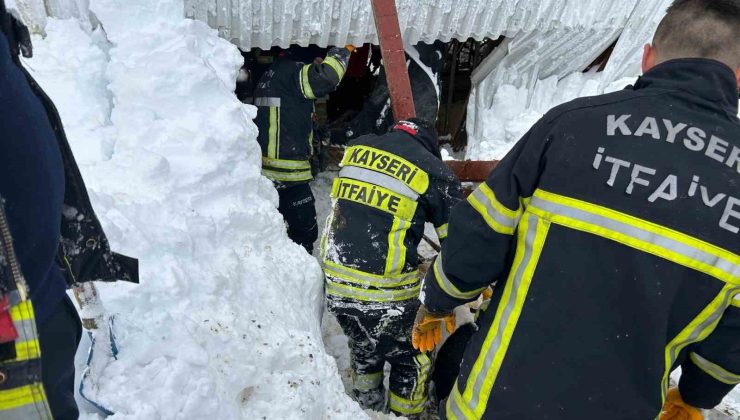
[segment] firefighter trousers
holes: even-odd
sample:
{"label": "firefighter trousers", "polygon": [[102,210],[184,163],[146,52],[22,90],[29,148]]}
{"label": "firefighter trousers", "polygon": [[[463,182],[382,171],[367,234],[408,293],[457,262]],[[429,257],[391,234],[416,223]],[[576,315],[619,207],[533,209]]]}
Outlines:
{"label": "firefighter trousers", "polygon": [[[365,408],[386,412],[386,407],[396,414],[415,419],[426,408],[427,398],[427,389],[432,363],[430,356],[413,348],[411,342],[411,330],[419,304],[416,300],[389,305],[387,309],[364,310],[329,305],[330,310],[336,317],[349,341],[353,374],[353,391],[355,399]],[[385,361],[390,364],[388,404],[383,383]]]}
{"label": "firefighter trousers", "polygon": [[290,239],[305,248],[309,254],[313,252],[314,243],[318,236],[317,216],[315,206],[315,199],[311,189],[308,183],[303,183],[278,189],[279,199],[279,211],[282,215],[287,226],[287,232]]}

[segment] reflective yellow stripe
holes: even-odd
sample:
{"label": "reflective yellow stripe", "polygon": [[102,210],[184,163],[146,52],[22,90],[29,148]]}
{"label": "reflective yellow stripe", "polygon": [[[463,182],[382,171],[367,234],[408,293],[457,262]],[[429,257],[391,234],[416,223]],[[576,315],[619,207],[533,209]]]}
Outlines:
{"label": "reflective yellow stripe", "polygon": [[738,288],[726,285],[708,305],[671,341],[667,345],[665,351],[665,367],[662,384],[662,397],[664,402],[667,393],[669,381],[669,374],[680,352],[689,345],[703,340],[712,333],[721,319],[733,296],[738,292]]}
{"label": "reflective yellow stripe", "polygon": [[366,286],[381,288],[389,288],[409,285],[420,281],[418,270],[407,273],[403,273],[393,276],[388,277],[380,275],[364,272],[353,268],[345,267],[331,261],[323,260],[323,267],[326,274],[334,277],[345,282]]}
{"label": "reflective yellow stripe", "polygon": [[28,320],[34,320],[35,314],[32,304],[30,300],[25,300],[12,307],[10,311],[11,318],[15,321]]}
{"label": "reflective yellow stripe", "polygon": [[331,277],[327,276],[325,285],[327,295],[351,299],[368,302],[393,302],[414,299],[418,297],[420,289],[420,285],[407,289],[393,289],[373,290],[350,286],[334,282]]}
{"label": "reflective yellow stripe", "polygon": [[733,373],[693,352],[690,355],[691,361],[704,372],[718,381],[730,385],[735,385],[740,384],[740,375]]}
{"label": "reflective yellow stripe", "polygon": [[309,170],[311,169],[309,161],[289,160],[272,158],[266,157],[262,157],[262,163],[263,167],[268,168],[282,169],[291,170]]}
{"label": "reflective yellow stripe", "polygon": [[442,252],[437,257],[433,266],[434,276],[439,286],[445,293],[454,298],[464,300],[472,299],[480,295],[486,287],[484,287],[467,292],[461,291],[450,281],[444,272],[443,267]]}
{"label": "reflective yellow stripe", "polygon": [[353,371],[352,373],[353,385],[353,389],[360,391],[368,391],[373,390],[379,387],[382,382],[383,378],[383,371],[379,372],[367,374],[359,374]]}
{"label": "reflective yellow stripe", "polygon": [[391,214],[397,217],[408,221],[412,220],[416,212],[418,203],[406,197],[388,189],[370,183],[344,178],[337,178],[334,182],[331,194],[332,198],[342,199],[372,207]]}
{"label": "reflective yellow stripe", "polygon": [[411,396],[412,400],[417,401],[427,398],[427,386],[429,373],[431,372],[432,364],[431,360],[426,353],[421,353],[414,358],[418,373]]}
{"label": "reflective yellow stripe", "polygon": [[345,69],[342,63],[334,57],[326,57],[323,63],[331,67],[336,73],[340,82],[342,80],[345,73]]}
{"label": "reflective yellow stripe", "polygon": [[24,361],[38,358],[41,356],[40,345],[37,339],[31,339],[33,340],[19,341],[15,341],[16,357],[13,361]]}
{"label": "reflective yellow stripe", "polygon": [[449,418],[481,418],[485,411],[491,390],[496,380],[523,309],[536,266],[545,243],[550,223],[526,213],[520,223],[515,259],[493,322],[487,334],[479,355],[474,364],[461,397],[448,399],[447,411]]}
{"label": "reflective yellow stripe", "polygon": [[736,296],[735,296],[731,303],[731,307],[732,306],[739,308],[740,308],[740,294]]}
{"label": "reflective yellow stripe", "polygon": [[405,159],[389,152],[371,147],[365,146],[352,146],[346,149],[341,166],[353,166],[368,169],[391,176],[409,186],[412,190],[418,194],[423,194],[428,190],[429,184],[429,177],[427,173],[417,166]]}
{"label": "reflective yellow stripe", "polygon": [[531,212],[555,223],[610,239],[639,250],[696,270],[735,285],[740,285],[740,256],[675,230],[597,205],[539,190],[534,195],[528,208]]}
{"label": "reflective yellow stripe", "polygon": [[308,181],[314,178],[313,177],[310,170],[304,171],[285,172],[275,171],[262,168],[262,174],[269,179],[275,181],[291,182],[304,181]]}
{"label": "reflective yellow stripe", "polygon": [[468,203],[480,214],[491,229],[501,234],[509,235],[513,235],[522,213],[521,207],[515,211],[507,208],[497,200],[493,191],[486,183],[482,183],[467,199]]}
{"label": "reflective yellow stripe", "polygon": [[417,414],[422,412],[427,401],[426,395],[423,399],[413,400],[406,399],[392,392],[389,392],[390,405],[390,409],[395,412],[407,415]]}
{"label": "reflective yellow stripe", "polygon": [[269,116],[268,139],[267,158],[276,159],[278,156],[280,124],[280,109],[276,107],[269,107]]}
{"label": "reflective yellow stripe", "polygon": [[388,276],[396,276],[401,274],[405,265],[407,249],[404,242],[407,230],[411,227],[411,222],[402,219],[397,217],[394,217],[393,225],[388,235],[388,242],[389,246],[386,260],[385,275]]}
{"label": "reflective yellow stripe", "polygon": [[306,64],[302,69],[300,75],[300,83],[302,91],[304,97],[308,99],[316,99],[309,80],[309,72],[311,68],[311,64]]}
{"label": "reflective yellow stripe", "polygon": [[[9,418],[40,419],[50,419],[51,417],[47,403],[44,388],[40,383],[35,383],[19,387],[5,390],[0,390],[0,418],[4,419]],[[10,417],[11,414],[17,414],[20,413],[32,414],[28,417]],[[15,411],[21,408],[29,410]]]}
{"label": "reflective yellow stripe", "polygon": [[448,229],[449,225],[445,224],[435,228],[437,235],[439,239],[444,239],[447,237],[448,233]]}

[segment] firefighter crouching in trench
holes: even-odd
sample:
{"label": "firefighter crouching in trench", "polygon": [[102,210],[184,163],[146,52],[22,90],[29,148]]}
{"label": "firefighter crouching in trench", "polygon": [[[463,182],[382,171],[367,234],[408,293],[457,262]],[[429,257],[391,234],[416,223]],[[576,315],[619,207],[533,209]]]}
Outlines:
{"label": "firefighter crouching in trench", "polygon": [[260,79],[254,94],[254,105],[258,107],[258,114],[254,121],[259,130],[258,141],[262,150],[262,173],[275,184],[279,197],[279,210],[286,222],[290,239],[301,245],[311,254],[318,235],[314,197],[308,183],[313,179],[310,161],[313,151],[313,124],[314,100],[335,90],[343,78],[353,46],[343,48],[330,48],[325,59],[306,64],[300,62],[287,50],[283,51]]}
{"label": "firefighter crouching in trench", "polygon": [[425,222],[433,223],[441,240],[445,239],[450,208],[461,199],[461,184],[442,161],[435,129],[425,121],[415,120],[398,122],[388,134],[363,136],[349,143],[342,162],[342,168],[332,188],[333,209],[326,223],[325,235],[322,239],[322,258],[326,279],[326,292],[329,310],[334,314],[349,340],[353,373],[353,395],[364,408],[386,411],[386,397],[383,381],[383,371],[386,360],[391,366],[388,402],[391,412],[415,419],[424,410],[427,400],[427,385],[432,363],[428,355],[412,348],[410,333],[416,312],[420,304],[418,298],[420,286],[418,246],[423,236]]}
{"label": "firefighter crouching in trench", "polygon": [[[482,289],[495,282],[491,305],[477,320],[480,328],[467,345],[455,386],[440,411],[444,419],[469,419],[702,419],[701,409],[713,409],[740,381],[740,123],[738,119],[738,87],[740,83],[740,0],[676,0],[661,23],[651,45],[645,46],[642,78],[621,92],[576,100],[554,108],[535,124],[479,188],[451,212],[448,239],[423,283],[422,302],[413,331],[414,345],[428,351],[436,345],[443,323],[450,323],[453,308],[476,298]],[[680,366],[683,370],[677,388],[669,389],[669,373]]]}

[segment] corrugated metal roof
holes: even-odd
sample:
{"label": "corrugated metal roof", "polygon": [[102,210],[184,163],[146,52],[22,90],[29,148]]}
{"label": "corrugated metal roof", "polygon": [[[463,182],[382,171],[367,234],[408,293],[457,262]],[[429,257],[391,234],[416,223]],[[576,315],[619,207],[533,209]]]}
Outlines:
{"label": "corrugated metal roof", "polygon": [[[524,32],[562,30],[604,30],[622,27],[634,9],[635,0],[620,1],[586,0],[396,0],[405,41],[412,44],[423,41],[477,38],[496,38],[501,35],[513,36]],[[223,36],[246,50],[253,47],[268,48],[275,45],[285,47],[291,44],[343,45],[351,43],[377,42],[370,0],[185,0],[185,16],[205,21]]]}

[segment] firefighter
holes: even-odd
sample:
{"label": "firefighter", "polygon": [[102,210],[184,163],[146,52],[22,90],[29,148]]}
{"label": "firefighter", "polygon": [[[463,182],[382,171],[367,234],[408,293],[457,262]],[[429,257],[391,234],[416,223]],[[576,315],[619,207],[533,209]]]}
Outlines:
{"label": "firefighter", "polygon": [[[443,44],[438,41],[432,44],[421,43],[407,49],[406,59],[416,115],[421,119],[436,123],[439,109],[439,76],[443,67],[442,52]],[[390,104],[389,90],[386,77],[385,68],[381,67],[376,86],[358,114],[342,128],[333,130],[331,141],[335,144],[345,144],[350,140],[369,133],[381,134],[386,133],[394,123],[394,118]]]}
{"label": "firefighter", "polygon": [[334,204],[322,241],[322,257],[326,279],[325,283],[329,309],[336,317],[349,340],[353,373],[353,393],[363,407],[381,411],[385,409],[385,392],[383,384],[383,368],[386,361],[391,364],[389,405],[392,412],[413,418],[424,410],[427,399],[427,386],[431,365],[429,356],[412,348],[410,332],[419,303],[418,298],[420,284],[418,246],[423,236],[425,221],[433,224],[441,241],[445,238],[450,208],[461,198],[461,187],[456,177],[442,162],[436,135],[430,124],[420,120],[399,122],[385,135],[367,135],[352,141],[346,151],[339,176],[334,183],[331,194]]}
{"label": "firefighter", "polygon": [[318,234],[314,196],[308,183],[313,179],[309,160],[313,153],[313,122],[314,101],[334,90],[343,78],[349,57],[354,47],[348,46],[342,49],[334,48],[329,50],[325,59],[306,64],[299,62],[289,50],[282,52],[260,79],[254,94],[254,104],[259,108],[255,122],[259,129],[258,141],[262,150],[262,174],[274,182],[279,194],[279,209],[288,227],[288,236],[311,253]]}
{"label": "firefighter", "polygon": [[[452,308],[476,298],[483,287],[496,283],[492,303],[478,320],[480,328],[468,344],[457,381],[441,413],[446,419],[654,419],[663,412],[661,419],[701,419],[700,409],[713,409],[740,380],[740,123],[737,116],[740,79],[740,0],[677,0],[670,6],[643,58],[643,77],[622,92],[576,100],[554,108],[531,128],[481,186],[452,212],[447,242],[423,282],[422,302],[412,334],[415,345],[426,350],[434,347],[443,321],[450,322]],[[683,370],[677,389],[669,390],[669,373],[680,366]]]}

